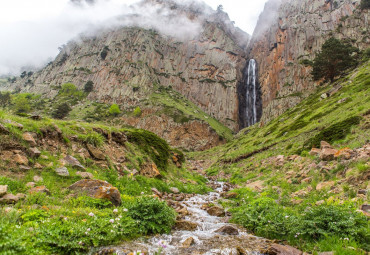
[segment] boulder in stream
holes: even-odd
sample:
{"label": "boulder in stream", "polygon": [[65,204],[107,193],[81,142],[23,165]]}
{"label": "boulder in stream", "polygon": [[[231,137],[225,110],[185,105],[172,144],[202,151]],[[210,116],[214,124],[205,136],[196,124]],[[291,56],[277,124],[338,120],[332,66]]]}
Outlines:
{"label": "boulder in stream", "polygon": [[212,207],[211,206],[208,210],[207,208],[207,213],[211,215],[212,216],[222,217],[225,216],[225,212],[223,208],[215,206]]}
{"label": "boulder in stream", "polygon": [[287,245],[273,244],[272,244],[268,251],[268,254],[271,255],[302,255],[303,253],[303,252],[293,247]]}
{"label": "boulder in stream", "polygon": [[174,228],[177,230],[181,230],[192,231],[196,230],[198,226],[196,223],[188,221],[184,221],[180,220],[181,221],[176,221]]}
{"label": "boulder in stream", "polygon": [[224,226],[217,230],[215,232],[227,235],[238,235],[239,233],[238,229],[232,226],[228,225],[226,226]]}

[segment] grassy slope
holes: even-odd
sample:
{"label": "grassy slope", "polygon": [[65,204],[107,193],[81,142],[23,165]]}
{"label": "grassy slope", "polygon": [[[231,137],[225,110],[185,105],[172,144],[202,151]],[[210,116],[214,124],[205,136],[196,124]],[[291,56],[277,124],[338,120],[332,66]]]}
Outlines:
{"label": "grassy slope", "polygon": [[[369,162],[363,161],[348,162],[336,161],[328,163],[328,171],[310,167],[310,164],[320,162],[319,158],[308,155],[311,146],[321,140],[328,140],[337,148],[349,147],[353,149],[361,147],[370,140],[369,123],[368,117],[370,106],[370,63],[368,62],[334,84],[318,87],[317,92],[304,100],[298,105],[265,126],[256,125],[241,131],[233,141],[205,152],[190,153],[189,156],[198,159],[211,160],[212,164],[207,173],[229,181],[240,186],[235,191],[239,196],[224,205],[234,212],[234,221],[244,225],[258,235],[283,240],[304,250],[313,252],[326,251],[333,251],[337,254],[365,254],[355,247],[369,248],[364,240],[342,229],[338,233],[334,230],[326,231],[327,237],[307,233],[308,224],[321,224],[310,219],[305,219],[308,208],[318,209],[319,221],[324,221],[325,216],[320,216],[326,213],[330,214],[328,224],[332,224],[334,212],[339,214],[340,208],[347,208],[354,213],[344,216],[344,220],[363,217],[353,212],[362,204],[370,201],[370,196],[357,196],[358,189],[366,189],[370,183],[367,177],[370,171]],[[288,155],[299,154],[303,157],[295,161],[286,160],[283,165],[277,166],[268,158],[279,155]],[[336,191],[316,190],[316,184],[334,180]],[[246,183],[262,181],[265,187],[263,193],[245,187]],[[321,95],[339,84],[343,88],[329,98],[321,99]],[[369,239],[370,229],[366,219],[360,227]],[[294,192],[311,189],[306,194],[298,195]],[[350,118],[360,116],[360,124]],[[349,227],[352,223],[344,221],[344,226]],[[290,232],[296,229],[302,236]],[[308,183],[302,180],[309,177]],[[323,205],[317,206],[318,201]],[[346,241],[347,236],[350,240]]]}
{"label": "grassy slope", "polygon": [[[162,179],[152,179],[139,176],[133,177],[126,171],[124,176],[119,176],[114,166],[103,168],[90,159],[84,160],[68,149],[68,153],[78,158],[85,167],[87,172],[92,173],[96,179],[105,180],[118,188],[122,195],[123,205],[118,208],[118,215],[112,212],[113,208],[101,201],[87,198],[77,199],[68,196],[67,187],[81,179],[75,172],[79,170],[68,167],[71,176],[65,177],[58,176],[54,169],[60,166],[60,159],[64,157],[61,151],[54,152],[42,151],[43,157],[29,161],[46,166],[41,170],[35,168],[22,172],[16,169],[8,169],[7,163],[0,159],[0,185],[8,185],[9,191],[14,194],[21,193],[27,194],[26,199],[15,204],[9,212],[5,212],[5,206],[0,208],[0,253],[11,254],[72,254],[85,253],[89,246],[107,245],[130,238],[134,238],[146,233],[139,221],[135,223],[124,209],[133,204],[140,203],[140,197],[152,194],[151,187],[163,192],[170,192],[170,187],[177,187],[181,192],[190,193],[203,193],[209,191],[205,178],[187,171],[185,168],[179,169],[168,160],[169,163],[165,169],[161,170]],[[77,136],[79,141],[101,145],[107,141],[102,136],[92,130],[96,126],[109,132],[120,131],[135,133],[135,129],[115,129],[107,126],[74,121],[63,121],[44,118],[40,121],[36,121],[26,118],[13,115],[0,110],[0,120],[10,120],[20,123],[24,126],[22,131],[9,124],[3,123],[11,132],[10,136],[1,135],[1,144],[6,144],[12,141],[27,147],[26,143],[22,140],[22,133],[27,131],[39,133],[41,128],[53,128],[54,123],[62,130],[64,139],[67,145],[72,136]],[[130,169],[139,169],[140,165],[152,156],[146,149],[152,147],[134,141],[125,143],[127,161],[126,166]],[[32,181],[35,175],[41,176],[44,180],[35,185],[45,185],[50,191],[51,195],[39,194],[31,195],[27,193],[26,183]],[[112,229],[113,225],[109,223],[109,219],[116,218],[119,214],[123,216],[118,227]],[[162,224],[156,225],[148,218],[148,222],[160,232],[164,232]],[[88,216],[91,211],[95,214],[96,218]],[[87,228],[92,230],[90,234],[85,234]]]}

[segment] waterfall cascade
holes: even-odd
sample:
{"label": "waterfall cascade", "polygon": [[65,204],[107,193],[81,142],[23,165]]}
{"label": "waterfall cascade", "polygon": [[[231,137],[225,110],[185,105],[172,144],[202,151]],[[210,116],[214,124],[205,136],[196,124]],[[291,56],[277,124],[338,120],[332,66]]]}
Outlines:
{"label": "waterfall cascade", "polygon": [[245,84],[246,86],[246,115],[247,125],[250,126],[256,123],[257,123],[257,82],[256,65],[256,61],[252,58],[249,62],[247,72],[247,79]]}

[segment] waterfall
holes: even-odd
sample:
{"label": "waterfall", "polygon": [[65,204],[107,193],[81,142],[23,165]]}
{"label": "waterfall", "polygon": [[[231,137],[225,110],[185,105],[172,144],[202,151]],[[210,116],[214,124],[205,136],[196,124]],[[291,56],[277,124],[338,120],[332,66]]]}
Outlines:
{"label": "waterfall", "polygon": [[247,79],[245,84],[246,86],[246,114],[247,126],[250,126],[256,123],[257,123],[257,86],[256,61],[252,58],[249,62],[247,72]]}

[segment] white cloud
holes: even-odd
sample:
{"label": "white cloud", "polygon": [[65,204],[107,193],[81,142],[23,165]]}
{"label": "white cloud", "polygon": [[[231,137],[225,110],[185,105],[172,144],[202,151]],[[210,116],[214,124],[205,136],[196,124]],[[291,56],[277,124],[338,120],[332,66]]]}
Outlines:
{"label": "white cloud", "polygon": [[[147,28],[154,27],[162,32],[176,36],[188,36],[200,29],[199,25],[183,17],[176,16],[173,20],[169,13],[164,10],[160,11],[155,8],[134,9],[128,7],[139,0],[98,0],[97,4],[93,6],[84,5],[77,7],[71,4],[69,0],[13,0],[0,2],[0,74],[13,73],[18,73],[21,67],[30,66],[39,67],[54,58],[58,52],[58,47],[85,31],[91,31],[103,26],[109,26],[118,24],[117,15],[139,13],[141,17],[119,20],[119,24],[131,25],[135,24]],[[251,33],[266,0],[204,0],[215,10],[220,3],[224,6],[224,11],[228,12],[231,19],[235,21],[237,26]],[[177,0],[181,3],[194,0]]]}

